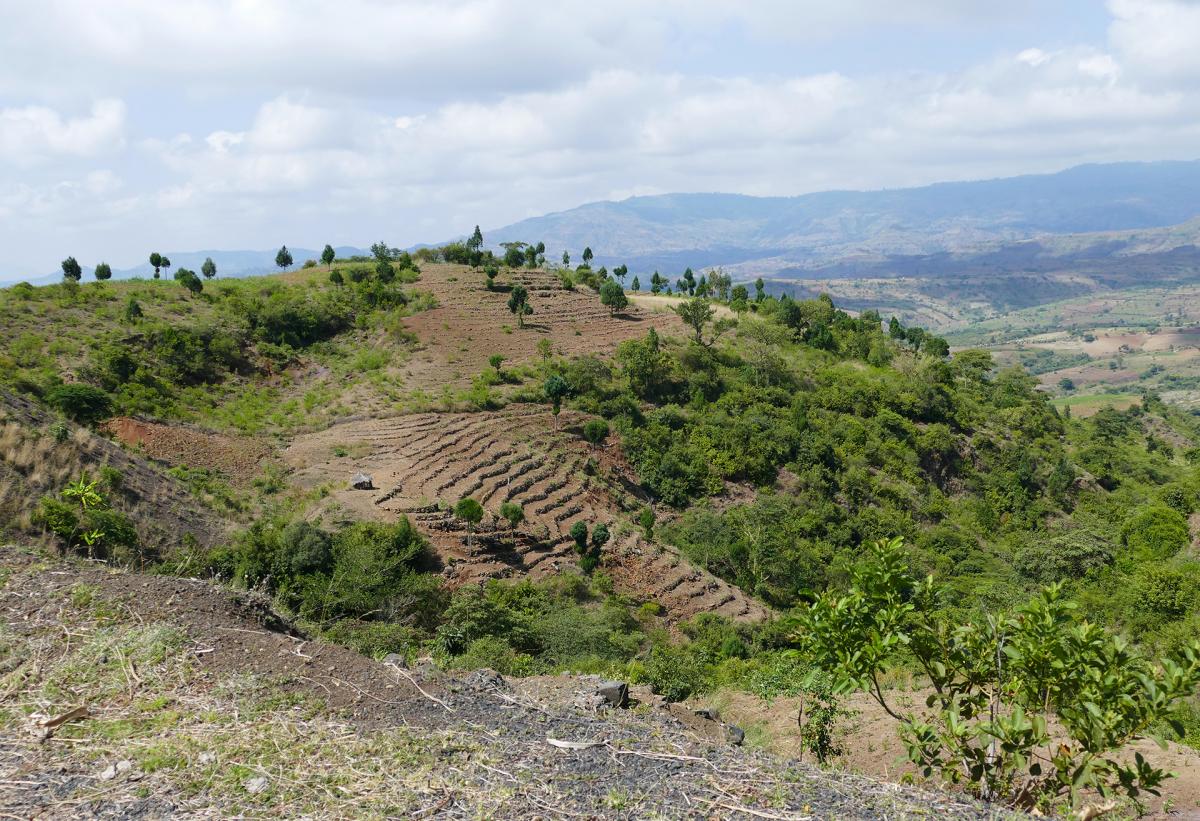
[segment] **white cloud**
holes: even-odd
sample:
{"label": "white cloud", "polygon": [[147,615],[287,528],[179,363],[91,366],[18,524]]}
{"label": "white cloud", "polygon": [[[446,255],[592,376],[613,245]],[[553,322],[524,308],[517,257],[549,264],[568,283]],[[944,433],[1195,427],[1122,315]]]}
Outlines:
{"label": "white cloud", "polygon": [[116,99],[104,99],[94,102],[89,115],[70,118],[51,108],[40,106],[0,109],[0,161],[27,164],[57,155],[91,156],[119,146],[123,140],[126,110],[124,102]]}
{"label": "white cloud", "polygon": [[[12,247],[39,264],[70,254],[141,260],[146,242],[165,248],[387,241],[399,244],[440,239],[479,222],[485,227],[613,195],[679,190],[785,194],[832,187],[879,187],[1047,170],[1087,161],[1193,156],[1200,137],[1199,5],[1181,0],[1109,0],[1108,40],[1063,44],[1051,34],[948,60],[956,66],[869,70],[843,66],[836,55],[800,69],[800,61],[832,36],[846,54],[927,29],[979,32],[1044,8],[1031,0],[982,5],[975,0],[846,0],[836,4],[818,0],[638,0],[533,2],[529,0],[348,0],[335,4],[314,0],[46,1],[8,6],[0,45],[0,162],[13,170],[0,176],[0,247]],[[669,60],[671,50],[704,39],[745,58],[716,67]],[[797,59],[756,66],[748,47],[780,45]],[[0,275],[27,263],[0,259]]]}
{"label": "white cloud", "polygon": [[1175,82],[1200,75],[1200,4],[1192,0],[1109,0],[1108,7],[1114,18],[1109,29],[1109,38],[1126,61],[1145,75]]}

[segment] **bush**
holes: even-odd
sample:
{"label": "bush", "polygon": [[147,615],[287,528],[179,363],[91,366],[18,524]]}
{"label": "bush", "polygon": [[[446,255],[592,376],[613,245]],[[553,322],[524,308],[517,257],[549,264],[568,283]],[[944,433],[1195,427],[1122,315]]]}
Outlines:
{"label": "bush", "polygon": [[658,645],[653,648],[644,663],[645,676],[653,691],[671,702],[681,701],[707,688],[708,682],[707,670],[701,660],[686,648]]}
{"label": "bush", "polygon": [[81,424],[91,425],[108,417],[112,412],[112,400],[106,392],[96,387],[84,384],[69,384],[56,387],[47,393],[45,402],[69,418]]}
{"label": "bush", "polygon": [[1127,560],[1139,562],[1168,559],[1173,556],[1189,542],[1189,532],[1186,518],[1178,511],[1161,504],[1153,504],[1137,510],[1127,519],[1122,527],[1122,540],[1128,551]]}

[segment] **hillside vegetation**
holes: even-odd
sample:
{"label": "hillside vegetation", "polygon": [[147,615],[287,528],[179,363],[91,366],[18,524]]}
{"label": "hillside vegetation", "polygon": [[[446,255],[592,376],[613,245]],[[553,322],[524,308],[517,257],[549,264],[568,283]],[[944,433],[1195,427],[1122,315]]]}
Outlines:
{"label": "hillside vegetation", "polygon": [[[7,537],[41,541],[71,555],[211,579],[264,594],[304,632],[378,657],[432,655],[442,667],[491,668],[507,676],[588,671],[644,683],[669,702],[727,687],[770,697],[804,694],[811,706],[800,718],[807,749],[821,762],[835,759],[846,688],[867,687],[890,712],[885,683],[913,675],[949,696],[928,702],[934,716],[895,712],[915,765],[983,797],[1049,813],[1118,794],[1141,802],[1165,781],[1162,773],[1105,757],[1127,742],[1158,733],[1196,745],[1200,718],[1192,706],[1200,580],[1194,545],[1200,504],[1200,426],[1153,395],[1081,420],[1061,414],[1033,376],[978,349],[951,350],[945,338],[867,309],[853,316],[824,295],[802,301],[735,286],[719,272],[679,280],[682,294],[642,305],[625,295],[626,270],[546,265],[543,244],[512,243],[499,258],[473,239],[412,256],[378,245],[373,259],[335,260],[271,278],[81,283],[0,291],[0,318],[15,331],[0,340],[6,408],[26,407],[20,442],[58,441],[72,469],[25,480],[29,498],[8,494]],[[151,537],[122,523],[180,507],[139,480],[125,499],[123,479],[136,469],[157,471],[225,532],[139,550]],[[6,469],[31,470],[16,446],[3,453]],[[262,454],[257,471],[231,454],[242,447]],[[132,449],[89,445],[102,429]],[[863,636],[854,649],[836,645],[837,636]],[[1003,765],[987,750],[1006,744]]]}

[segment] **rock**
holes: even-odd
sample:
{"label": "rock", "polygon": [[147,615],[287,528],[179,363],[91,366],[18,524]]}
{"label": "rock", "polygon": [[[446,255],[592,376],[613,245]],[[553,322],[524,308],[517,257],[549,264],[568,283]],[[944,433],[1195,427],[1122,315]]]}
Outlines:
{"label": "rock", "polygon": [[478,691],[503,691],[508,689],[508,684],[502,675],[495,671],[487,668],[482,668],[471,673],[464,682],[467,688]]}
{"label": "rock", "polygon": [[598,712],[608,704],[607,698],[597,693],[577,693],[572,702],[572,706],[586,712]]}
{"label": "rock", "polygon": [[719,721],[719,714],[717,710],[710,708],[701,708],[693,711],[695,716],[711,721]]}
{"label": "rock", "polygon": [[725,736],[727,741],[734,746],[738,746],[742,745],[745,739],[745,733],[739,726],[730,724],[725,726]]}
{"label": "rock", "polygon": [[132,769],[132,762],[128,760],[122,760],[110,765],[96,777],[102,781],[109,781],[114,779],[120,774],[126,773]]}
{"label": "rock", "polygon": [[402,656],[395,653],[390,653],[383,660],[384,664],[398,667],[403,669],[407,667],[406,659]]}
{"label": "rock", "polygon": [[213,763],[216,759],[215,754],[206,751],[199,756],[198,761],[201,765],[207,765]]}
{"label": "rock", "polygon": [[628,683],[621,681],[600,681],[597,685],[596,690],[596,694],[604,699],[607,704],[614,707],[621,708],[627,706],[629,698]]}
{"label": "rock", "polygon": [[374,489],[373,478],[369,475],[359,472],[354,475],[351,480],[351,487],[360,490],[370,490]]}
{"label": "rock", "polygon": [[266,790],[269,785],[269,779],[263,776],[259,776],[253,778],[247,779],[242,786],[249,794],[257,794]]}

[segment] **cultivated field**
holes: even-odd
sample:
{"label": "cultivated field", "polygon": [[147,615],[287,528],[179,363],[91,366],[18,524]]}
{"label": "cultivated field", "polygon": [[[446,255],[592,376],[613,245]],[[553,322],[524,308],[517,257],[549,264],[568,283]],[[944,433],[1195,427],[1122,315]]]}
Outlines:
{"label": "cultivated field", "polygon": [[[766,611],[739,590],[692,566],[672,550],[646,539],[629,521],[629,515],[645,503],[636,486],[635,478],[614,447],[593,449],[577,434],[584,415],[564,411],[557,432],[546,406],[515,405],[496,413],[428,413],[349,422],[296,438],[283,457],[295,470],[293,480],[308,488],[332,484],[331,499],[355,516],[387,520],[408,514],[429,537],[452,584],[461,585],[496,577],[529,576],[533,579],[577,568],[577,556],[568,530],[577,522],[608,525],[613,537],[604,550],[604,568],[625,593],[661,603],[672,620],[684,619],[703,611],[744,619],[760,619]],[[479,501],[488,513],[468,548],[466,527],[448,512],[455,502],[467,495]],[[522,505],[527,520],[513,532],[497,513],[505,501]],[[359,470],[372,476],[376,490],[350,490],[348,481]]]}
{"label": "cultivated field", "polygon": [[[488,366],[488,357],[498,353],[511,365],[540,361],[537,342],[548,338],[556,355],[569,356],[588,354],[610,355],[621,341],[645,335],[650,328],[681,337],[687,330],[681,321],[671,312],[643,310],[633,303],[626,311],[613,318],[594,291],[582,286],[570,291],[563,289],[556,274],[546,271],[515,270],[502,272],[493,291],[487,288],[483,272],[459,265],[424,264],[417,289],[432,295],[438,306],[406,318],[404,326],[418,338],[419,346],[403,367],[403,390],[439,393],[448,387],[460,387]],[[521,328],[507,306],[511,287],[520,284],[529,291],[529,301],[534,311]]]}

